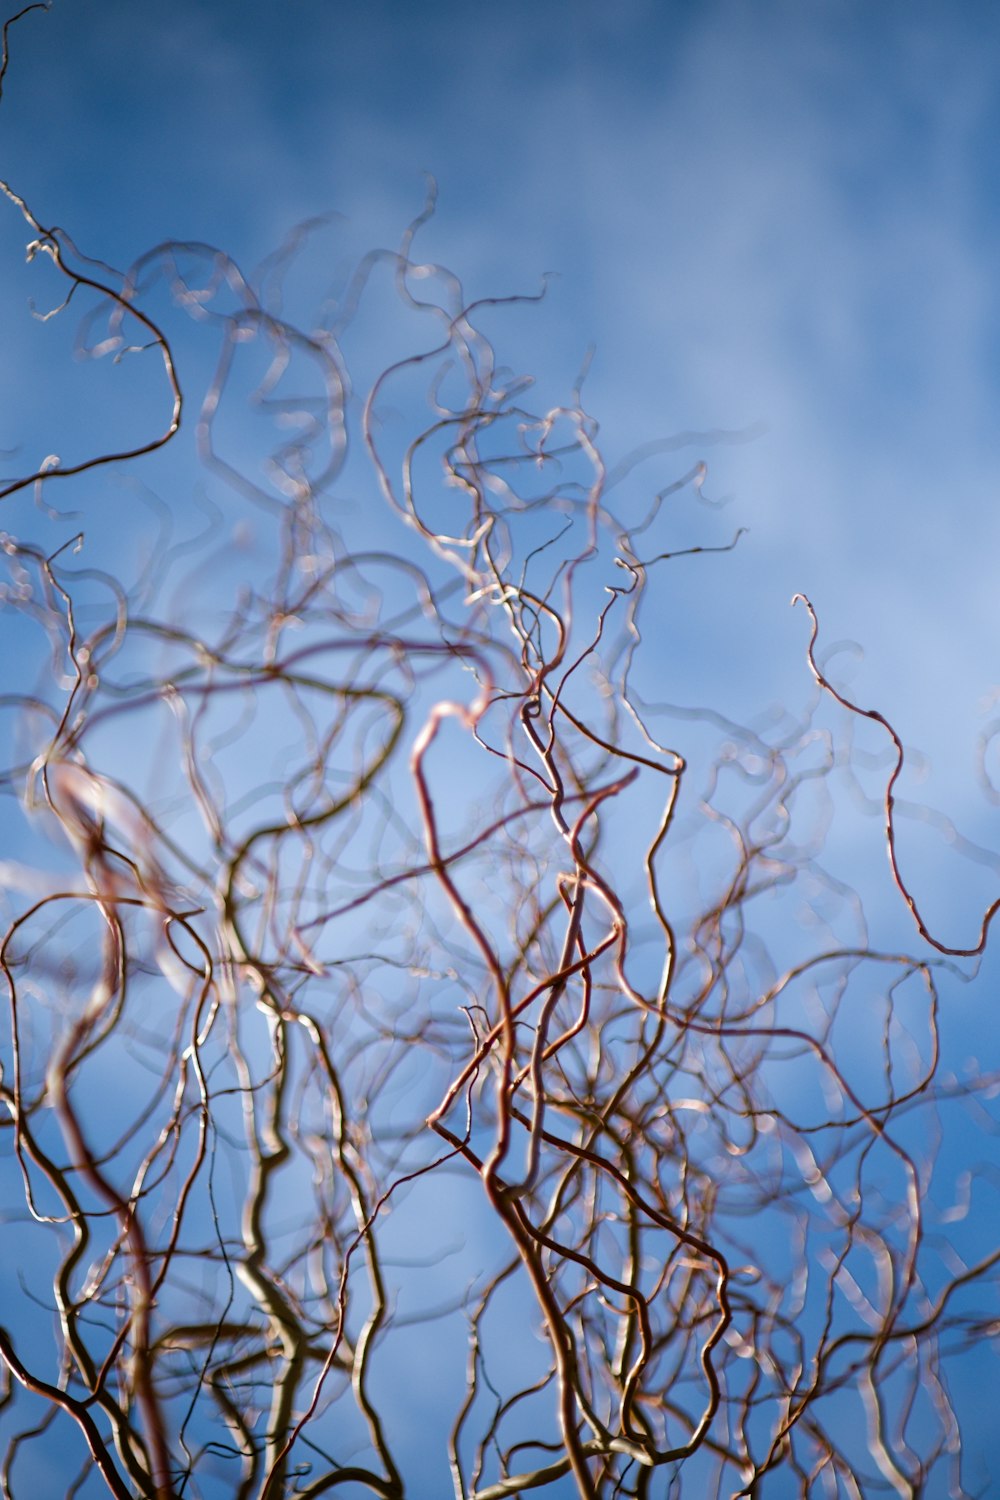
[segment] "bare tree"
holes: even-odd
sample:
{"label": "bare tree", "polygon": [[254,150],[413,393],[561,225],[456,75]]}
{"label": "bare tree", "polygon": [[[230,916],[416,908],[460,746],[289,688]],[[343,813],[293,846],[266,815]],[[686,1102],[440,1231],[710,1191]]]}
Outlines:
{"label": "bare tree", "polygon": [[[958,1179],[943,1142],[995,1130],[996,1074],[941,1066],[938,982],[946,959],[982,952],[993,907],[974,945],[950,948],[927,932],[896,858],[894,790],[904,751],[893,729],[836,688],[812,630],[801,707],[748,726],[652,700],[664,648],[643,625],[676,567],[726,567],[688,554],[730,551],[739,536],[677,545],[678,507],[705,504],[706,464],[649,481],[655,451],[607,470],[580,383],[563,405],[533,411],[528,381],[499,366],[488,333],[514,298],[467,304],[458,278],[415,257],[421,214],[396,249],[368,255],[305,329],[285,318],[281,292],[314,225],[304,227],[253,277],[218,248],[171,241],[123,273],[95,263],[3,184],[29,229],[29,255],[52,267],[79,316],[82,353],[163,366],[162,423],[119,449],[32,465],[0,487],[31,533],[3,538],[8,720],[16,726],[2,788],[26,810],[25,856],[4,858],[6,1022],[2,1051],[4,1233],[23,1271],[4,1299],[3,1494],[265,1497],[429,1493],[401,1429],[399,1375],[433,1385],[442,1428],[426,1438],[459,1500],[521,1496],[964,1495],[960,1409],[949,1393],[949,1360],[995,1329],[997,1248],[959,1235],[973,1175]],[[204,500],[201,529],[188,530],[191,506],[141,496],[150,537],[143,562],[105,570],[55,507],[85,472],[138,462],[189,433],[229,508]],[[823,861],[838,778],[863,777],[851,735],[861,714],[892,750],[883,802],[893,878],[915,915],[923,956],[879,947],[856,895]],[[358,307],[390,295],[414,351],[387,368],[362,402],[348,374]],[[259,418],[288,432],[253,464],[231,457],[241,390]],[[182,424],[184,350],[212,341],[216,373]],[[688,765],[708,728],[715,754]]]}

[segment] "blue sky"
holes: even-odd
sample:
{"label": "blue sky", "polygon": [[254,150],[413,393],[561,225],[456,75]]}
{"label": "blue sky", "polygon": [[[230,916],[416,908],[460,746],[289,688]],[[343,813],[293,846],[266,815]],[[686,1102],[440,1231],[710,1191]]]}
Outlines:
{"label": "blue sky", "polygon": [[[43,222],[63,225],[85,252],[121,268],[167,237],[218,243],[250,270],[298,223],[320,213],[339,215],[305,267],[310,288],[373,245],[394,245],[423,202],[427,172],[439,183],[438,211],[419,237],[420,255],[455,269],[470,296],[535,292],[551,272],[544,304],[511,312],[497,341],[504,358],[536,373],[552,402],[565,398],[590,345],[596,350],[584,392],[611,465],[645,442],[702,434],[651,464],[657,482],[706,459],[706,493],[727,506],[677,510],[677,545],[720,544],[748,528],[731,556],[679,565],[650,624],[664,642],[643,689],[670,702],[709,704],[737,718],[808,698],[807,619],[788,602],[801,589],[817,605],[823,641],[858,641],[865,654],[837,659],[853,696],[887,714],[906,743],[926,753],[906,773],[899,794],[939,808],[979,845],[1000,848],[1000,817],[975,784],[975,740],[1000,700],[996,559],[1000,550],[1000,281],[1000,12],[986,4],[641,0],[480,4],[246,0],[209,6],[190,0],[62,0],[16,27],[0,120],[0,170]],[[156,375],[72,362],[73,317],[39,327],[26,314],[28,296],[43,308],[59,296],[45,266],[22,267],[24,228],[1,204],[0,446],[29,468],[52,450],[73,462],[128,417],[140,432],[161,419]],[[959,859],[932,829],[906,824],[914,882],[949,941],[971,941],[996,886],[996,868]],[[914,941],[908,918],[887,885],[878,820],[852,823],[836,856],[858,856],[890,933]],[[115,528],[129,501],[126,481],[100,472],[78,487],[93,557],[125,546]],[[20,536],[69,535],[79,521],[46,524],[22,495],[2,523]],[[161,493],[193,474],[184,455],[166,452],[134,476]],[[357,351],[359,387],[394,334],[379,322]],[[982,987],[957,999],[962,1026],[977,1025],[990,999]],[[865,727],[862,746],[881,750],[877,731]]]}
{"label": "blue sky", "polygon": [[[555,383],[569,384],[589,343],[597,350],[586,392],[612,458],[636,444],[687,430],[764,431],[751,442],[706,451],[713,490],[735,497],[718,528],[749,527],[740,556],[728,560],[714,624],[715,644],[752,633],[751,669],[711,685],[749,711],[752,694],[782,697],[801,668],[802,624],[786,612],[796,588],[812,595],[830,638],[853,637],[867,650],[858,685],[931,754],[942,799],[966,785],[978,715],[1000,669],[991,643],[1000,318],[994,271],[998,243],[1000,22],[989,7],[885,4],[432,5],[411,11],[399,5],[133,5],[81,1],[20,25],[1,128],[7,174],[41,215],[67,226],[86,250],[121,266],[166,236],[211,240],[251,268],[297,221],[331,209],[347,216],[345,236],[360,245],[392,244],[423,198],[423,172],[439,179],[439,211],[421,239],[423,253],[460,271],[471,295],[536,290],[543,272],[555,272],[533,357]],[[11,313],[7,342],[8,376],[32,331]],[[8,214],[3,244],[13,252],[22,231]]]}

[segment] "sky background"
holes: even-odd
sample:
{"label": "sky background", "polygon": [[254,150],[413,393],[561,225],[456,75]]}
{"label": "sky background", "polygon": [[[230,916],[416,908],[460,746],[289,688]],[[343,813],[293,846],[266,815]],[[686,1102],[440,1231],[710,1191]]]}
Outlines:
{"label": "sky background", "polygon": [[[509,314],[513,362],[538,373],[553,402],[567,397],[589,346],[596,351],[584,391],[611,465],[645,442],[704,433],[678,452],[675,473],[707,460],[706,495],[730,498],[723,510],[687,508],[678,520],[679,544],[721,543],[748,528],[733,555],[673,573],[654,627],[662,631],[662,696],[671,702],[708,703],[737,718],[808,697],[807,619],[788,602],[801,589],[815,602],[824,641],[852,640],[850,693],[881,710],[920,752],[900,791],[944,811],[976,844],[1000,849],[1000,815],[976,786],[975,743],[1000,703],[998,596],[1000,433],[1000,11],[984,4],[626,0],[481,4],[245,0],[207,5],[189,0],[61,0],[16,27],[0,116],[0,170],[44,223],[64,226],[83,250],[121,268],[167,237],[218,243],[249,269],[274,249],[297,221],[337,213],[331,268],[375,245],[393,246],[423,203],[427,172],[438,180],[438,210],[419,238],[419,254],[455,269],[471,297],[535,292],[551,272],[545,304]],[[73,317],[39,327],[26,314],[28,296],[44,307],[56,283],[45,267],[23,267],[24,224],[1,204],[0,446],[23,471],[54,450],[71,463],[120,430],[125,375],[56,358],[72,348]],[[971,942],[997,886],[995,865],[959,860],[933,830],[913,825],[907,852],[930,917],[950,942]],[[123,502],[122,479],[99,473],[80,487],[92,539]],[[162,389],[137,374],[127,392],[137,431],[161,421]],[[141,472],[161,495],[180,478],[182,458],[163,455]],[[41,526],[24,496],[3,524],[26,538]],[[963,1013],[980,1019],[992,1006],[988,973]],[[884,880],[879,825],[871,822],[871,861]]]}
{"label": "sky background", "polygon": [[[972,778],[974,742],[1000,671],[994,626],[1000,317],[995,271],[1000,225],[1000,19],[990,7],[878,3],[433,5],[288,3],[213,6],[80,0],[21,23],[0,126],[5,173],[43,219],[66,226],[84,249],[121,267],[167,236],[212,241],[250,269],[299,221],[331,210],[345,216],[342,244],[393,245],[423,201],[425,172],[439,180],[439,208],[418,247],[460,273],[470,296],[535,290],[553,272],[545,309],[516,325],[521,361],[551,378],[563,398],[590,344],[596,352],[585,392],[612,462],[637,444],[693,430],[743,432],[753,440],[690,451],[711,465],[706,491],[734,497],[720,518],[702,517],[705,541],[750,529],[719,580],[718,601],[683,650],[703,684],[743,714],[790,692],[801,673],[805,623],[787,610],[796,589],[814,598],[826,639],[854,638],[866,650],[854,686],[930,756],[927,798],[984,815]],[[51,352],[11,301],[0,361],[12,398],[0,420],[0,447],[30,449],[38,405],[22,373]],[[46,412],[42,445],[73,450],[73,411]],[[3,221],[4,272],[13,288],[23,230],[12,212]],[[747,659],[734,672],[732,642],[740,639]],[[44,304],[37,269],[28,289]]]}

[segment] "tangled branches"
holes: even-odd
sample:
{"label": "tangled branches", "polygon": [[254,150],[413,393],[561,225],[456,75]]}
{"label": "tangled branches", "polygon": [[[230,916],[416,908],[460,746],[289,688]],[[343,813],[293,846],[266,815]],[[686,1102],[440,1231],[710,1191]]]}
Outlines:
{"label": "tangled branches", "polygon": [[[992,1331],[999,1250],[962,1230],[969,1189],[941,1144],[971,1103],[989,1126],[997,1079],[941,1064],[940,962],[876,946],[854,892],[822,863],[824,835],[850,757],[821,666],[814,700],[757,728],[729,724],[715,758],[691,768],[666,733],[693,718],[652,700],[668,665],[655,632],[655,597],[681,554],[731,550],[738,538],[676,545],[681,505],[703,498],[704,463],[658,489],[627,464],[609,477],[582,395],[535,413],[526,381],[499,367],[485,329],[514,298],[467,304],[457,278],[414,257],[415,221],[398,251],[368,255],[305,329],[282,312],[283,282],[315,226],[306,226],[256,278],[209,245],[165,243],[123,275],[96,269],[7,190],[83,312],[82,350],[163,361],[170,391],[160,437],[129,449],[36,468],[2,486],[35,541],[3,533],[12,748],[2,789],[28,816],[0,869],[8,916],[0,958],[9,998],[2,1062],[5,1232],[22,1278],[4,1313],[3,1492],[166,1497],[444,1493],[468,1500],[521,1496],[894,1495],[965,1494],[959,1410],[950,1394],[945,1355]],[[27,508],[54,480],[152,453],[180,432],[180,343],[210,337],[217,356],[193,429],[201,459],[226,498],[194,532],[189,504],[147,501],[160,528],[134,583],[75,558],[58,512]],[[390,361],[361,406],[347,372],[357,310],[388,290],[419,351]],[[291,432],[249,463],[257,432],[231,412],[245,389],[261,421]]]}

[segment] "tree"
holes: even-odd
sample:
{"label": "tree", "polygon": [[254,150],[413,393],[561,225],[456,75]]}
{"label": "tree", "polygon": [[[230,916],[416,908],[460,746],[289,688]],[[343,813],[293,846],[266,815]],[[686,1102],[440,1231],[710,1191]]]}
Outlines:
{"label": "tree", "polygon": [[[988,1113],[997,1078],[941,1066],[938,985],[944,959],[983,951],[992,907],[974,948],[952,949],[927,932],[895,855],[893,790],[904,750],[890,725],[837,688],[810,604],[813,691],[804,708],[753,727],[651,701],[649,603],[685,554],[729,551],[740,539],[676,546],[674,507],[706,500],[706,464],[649,482],[635,459],[608,473],[580,380],[565,404],[533,409],[527,380],[499,366],[487,330],[525,296],[467,303],[458,277],[415,256],[433,195],[396,250],[372,253],[308,326],[284,315],[282,293],[318,223],[305,226],[253,277],[216,247],[170,241],[121,274],[93,261],[5,184],[30,233],[29,255],[55,272],[80,319],[82,353],[162,370],[162,420],[146,437],[8,478],[2,496],[37,499],[29,536],[4,534],[6,629],[18,672],[3,702],[17,729],[3,789],[26,808],[34,857],[7,861],[4,1198],[23,1278],[2,1330],[6,1494],[37,1493],[53,1437],[69,1456],[51,1482],[76,1495],[262,1497],[415,1493],[405,1407],[438,1413],[433,1474],[463,1500],[541,1493],[586,1496],[963,1494],[960,1410],[949,1394],[948,1358],[994,1329],[996,1249],[976,1253],[935,1223],[963,1215],[943,1146],[958,1106]],[[926,942],[918,954],[878,946],[855,893],[822,864],[837,777],[853,775],[859,713],[893,749],[884,796],[892,872]],[[188,506],[146,497],[152,535],[143,565],[92,557],[55,505],[85,475],[140,463],[189,434],[232,510],[205,499],[201,531],[186,534]],[[358,401],[349,374],[354,323],[367,300],[390,296],[411,344]],[[192,422],[183,421],[182,384],[199,336],[214,341],[217,361]],[[231,413],[246,392],[262,420],[291,432],[253,464],[254,435]],[[694,723],[718,736],[710,761],[688,765]],[[400,1398],[399,1377],[435,1387]],[[343,502],[363,482],[365,511]]]}

